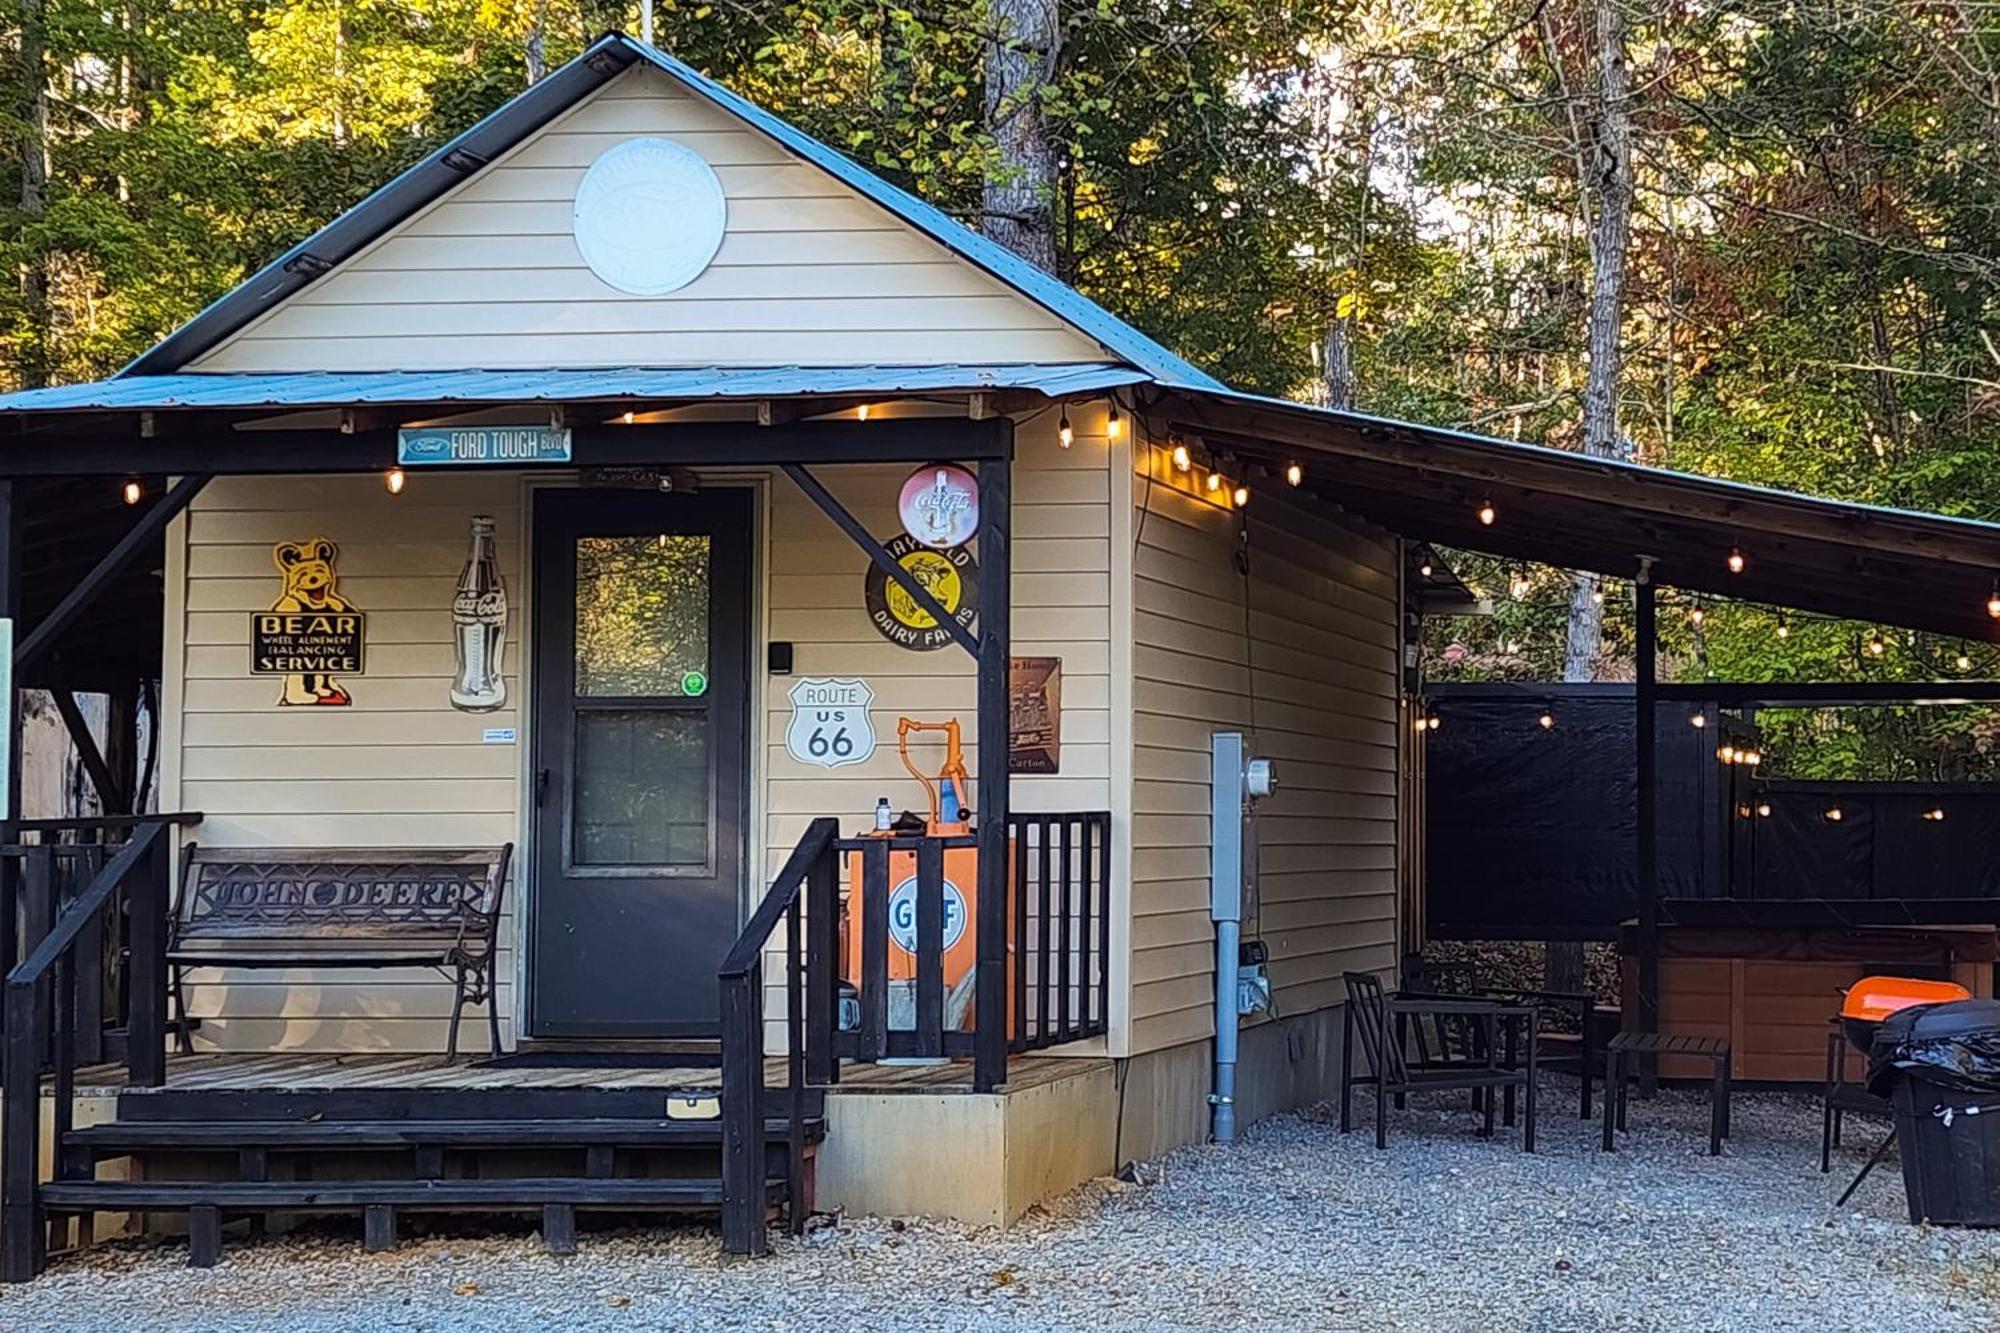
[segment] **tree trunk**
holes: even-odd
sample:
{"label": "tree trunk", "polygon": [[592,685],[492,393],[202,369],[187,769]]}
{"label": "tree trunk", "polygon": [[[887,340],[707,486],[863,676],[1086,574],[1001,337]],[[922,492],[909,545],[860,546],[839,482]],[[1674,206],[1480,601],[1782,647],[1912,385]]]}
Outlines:
{"label": "tree trunk", "polygon": [[534,8],[524,47],[524,59],[526,82],[530,85],[537,83],[547,73],[546,58],[546,42],[548,9],[547,0],[539,0]]}
{"label": "tree trunk", "polygon": [[1326,407],[1337,410],[1350,410],[1353,404],[1355,385],[1351,325],[1349,318],[1337,316],[1328,322],[1324,339],[1322,377]]}
{"label": "tree trunk", "polygon": [[22,226],[32,236],[18,276],[22,300],[23,335],[19,356],[20,388],[42,387],[49,382],[52,362],[52,340],[49,266],[44,237],[33,234],[46,214],[49,176],[49,102],[46,72],[46,5],[40,0],[22,4],[19,43],[22,89],[19,138],[20,187],[19,198]]}
{"label": "tree trunk", "polygon": [[983,191],[983,230],[988,236],[1047,272],[1055,272],[1053,209],[1057,159],[1043,118],[1041,95],[1053,76],[1060,46],[1059,0],[993,0],[990,8],[993,30],[986,57],[984,114],[987,129],[994,139],[994,159],[989,167]]}
{"label": "tree trunk", "polygon": [[[1578,183],[1585,200],[1596,197],[1591,233],[1593,284],[1587,338],[1588,369],[1583,406],[1584,451],[1593,457],[1617,458],[1625,452],[1619,422],[1619,392],[1622,356],[1621,336],[1632,201],[1630,77],[1626,57],[1625,21],[1618,0],[1597,0],[1598,86],[1595,149],[1588,161],[1588,178]],[[1578,574],[1572,586],[1564,671],[1565,681],[1591,680],[1601,641],[1602,613],[1594,574]]]}

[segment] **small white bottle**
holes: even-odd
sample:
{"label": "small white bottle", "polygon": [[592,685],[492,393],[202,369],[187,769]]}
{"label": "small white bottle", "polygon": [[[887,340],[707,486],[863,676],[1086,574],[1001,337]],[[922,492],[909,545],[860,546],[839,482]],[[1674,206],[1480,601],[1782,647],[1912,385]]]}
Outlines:
{"label": "small white bottle", "polygon": [[893,816],[889,800],[885,795],[879,798],[874,813],[874,827],[877,832],[887,832],[891,830],[893,822]]}

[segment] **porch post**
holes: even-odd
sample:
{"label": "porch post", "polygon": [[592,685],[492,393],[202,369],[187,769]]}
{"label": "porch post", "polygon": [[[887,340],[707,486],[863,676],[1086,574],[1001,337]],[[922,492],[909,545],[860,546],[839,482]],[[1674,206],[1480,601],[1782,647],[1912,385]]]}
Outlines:
{"label": "porch post", "polygon": [[[1638,1000],[1637,1031],[1649,1033],[1658,1031],[1658,964],[1659,958],[1657,856],[1657,740],[1656,589],[1652,580],[1650,559],[1643,558],[1635,580],[1636,826],[1638,957]],[[1649,1059],[1641,1063],[1641,1095],[1651,1096],[1657,1067]],[[1606,1088],[1607,1097],[1615,1095],[1616,1089]]]}
{"label": "porch post", "polygon": [[980,493],[979,575],[980,587],[977,712],[978,892],[975,1065],[974,1090],[987,1093],[1005,1082],[1008,1043],[1007,956],[1008,889],[1012,879],[1009,864],[1009,673],[1011,654],[1011,435],[1003,457],[979,461]]}
{"label": "porch post", "polygon": [[[20,546],[17,498],[18,483],[10,478],[0,478],[0,820],[11,822],[19,817],[17,774],[18,770],[17,699],[14,648],[20,608]],[[10,828],[0,840],[12,841],[13,835]]]}

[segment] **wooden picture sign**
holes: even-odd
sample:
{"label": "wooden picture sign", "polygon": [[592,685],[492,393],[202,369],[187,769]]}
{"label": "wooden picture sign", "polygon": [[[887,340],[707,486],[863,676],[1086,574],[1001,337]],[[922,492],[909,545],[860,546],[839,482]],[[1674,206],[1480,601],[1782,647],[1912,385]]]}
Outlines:
{"label": "wooden picture sign", "polygon": [[1010,659],[1010,723],[1009,772],[1015,774],[1050,775],[1060,772],[1061,692],[1061,657],[1014,657]]}

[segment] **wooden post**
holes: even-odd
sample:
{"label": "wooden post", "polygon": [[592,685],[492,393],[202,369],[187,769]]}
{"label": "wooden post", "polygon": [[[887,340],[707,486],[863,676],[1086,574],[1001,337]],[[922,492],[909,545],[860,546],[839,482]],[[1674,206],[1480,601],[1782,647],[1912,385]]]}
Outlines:
{"label": "wooden post", "polygon": [[721,1072],[723,1202],[722,1207],[723,1251],[728,1254],[760,1255],[766,1252],[766,1155],[762,1027],[763,1023],[761,965],[753,965],[745,977],[727,979],[721,987],[721,1030],[723,1057]]}
{"label": "wooden post", "polygon": [[1004,457],[979,462],[980,506],[979,563],[980,592],[977,715],[978,908],[974,1087],[977,1092],[989,1092],[1005,1082],[1007,1056],[1006,941],[1008,869],[1011,612],[1011,460]]}
{"label": "wooden post", "polygon": [[[1651,561],[1643,559],[1635,583],[1636,835],[1639,1011],[1635,1030],[1647,1033],[1658,1032],[1658,981],[1659,949],[1658,926],[1657,795],[1658,780],[1657,733],[1656,590],[1651,578]],[[1657,1079],[1657,1062],[1641,1059],[1642,1096],[1651,1096]]]}
{"label": "wooden post", "polygon": [[130,869],[123,887],[129,910],[129,993],[127,1003],[127,1066],[129,1086],[160,1087],[166,1083],[165,1041],[167,1000],[166,949],[168,900],[171,871],[171,846],[166,828],[154,827],[134,834],[153,837],[141,864]]}

